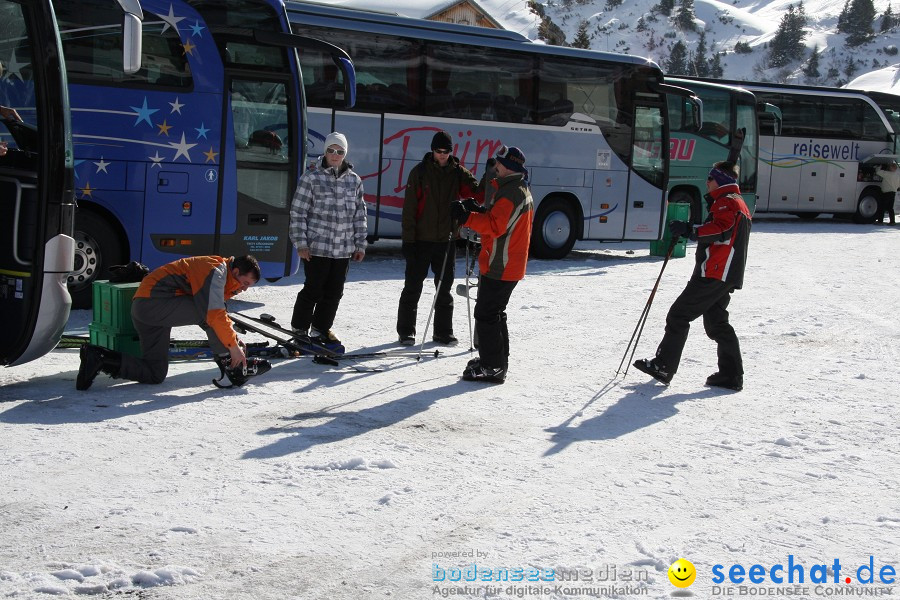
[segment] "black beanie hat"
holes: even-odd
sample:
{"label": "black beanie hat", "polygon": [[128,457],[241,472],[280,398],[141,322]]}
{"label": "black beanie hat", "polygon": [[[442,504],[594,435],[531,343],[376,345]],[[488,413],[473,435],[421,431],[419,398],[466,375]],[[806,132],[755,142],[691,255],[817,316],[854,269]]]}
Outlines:
{"label": "black beanie hat", "polygon": [[450,150],[452,154],[453,143],[450,134],[445,131],[439,131],[434,136],[431,143],[431,150]]}

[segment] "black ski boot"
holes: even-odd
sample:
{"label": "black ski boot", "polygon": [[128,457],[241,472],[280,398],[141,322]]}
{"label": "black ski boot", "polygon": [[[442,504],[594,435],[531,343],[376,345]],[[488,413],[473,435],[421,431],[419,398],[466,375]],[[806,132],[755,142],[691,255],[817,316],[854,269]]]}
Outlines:
{"label": "black ski boot", "polygon": [[[267,360],[254,357],[248,357],[246,368],[232,368],[230,365],[230,354],[223,354],[216,356],[215,361],[220,370],[220,378],[212,380],[213,384],[220,388],[225,389],[235,387],[239,387],[245,384],[249,378],[266,373],[271,369],[271,365]],[[231,385],[225,385],[219,382],[227,378]]]}
{"label": "black ski boot", "polygon": [[665,365],[664,365],[655,358],[651,359],[640,359],[634,362],[633,366],[639,370],[649,375],[659,381],[667,385],[669,384],[675,373],[670,373]]}
{"label": "black ski boot", "polygon": [[102,371],[112,377],[117,377],[121,366],[121,353],[94,345],[86,344],[80,349],[80,366],[76,381],[76,389],[82,391],[89,389],[98,373]]}
{"label": "black ski boot", "polygon": [[464,370],[461,378],[466,381],[470,381],[501,384],[504,383],[507,371],[505,368],[499,367],[494,368],[483,365],[478,361],[473,363],[471,361]]}
{"label": "black ski boot", "polygon": [[729,375],[717,372],[708,377],[706,381],[707,386],[717,387],[734,390],[735,391],[741,391],[743,387],[743,380],[742,375]]}

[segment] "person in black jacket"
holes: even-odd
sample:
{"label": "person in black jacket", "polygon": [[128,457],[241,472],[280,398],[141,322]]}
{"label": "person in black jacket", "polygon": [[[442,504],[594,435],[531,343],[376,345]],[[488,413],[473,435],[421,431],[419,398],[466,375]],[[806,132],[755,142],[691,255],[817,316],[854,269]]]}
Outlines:
{"label": "person in black jacket", "polygon": [[433,341],[447,346],[459,343],[453,332],[453,298],[450,292],[455,274],[455,246],[449,242],[457,227],[451,220],[450,204],[462,198],[479,196],[478,182],[470,171],[461,165],[459,159],[452,154],[452,137],[446,131],[439,131],[433,136],[430,152],[409,172],[402,215],[402,250],[406,263],[404,287],[399,302],[396,328],[400,344],[411,345],[415,344],[417,307],[429,269],[435,274],[435,286],[440,281],[434,308],[434,330]]}
{"label": "person in black jacket", "polygon": [[732,292],[742,287],[752,218],[737,186],[738,168],[733,162],[723,161],[715,164],[707,178],[709,213],[705,223],[696,226],[684,221],[673,221],[670,226],[674,241],[683,236],[697,241],[696,262],[693,273],[684,290],[671,307],[666,318],[665,333],[654,358],[637,360],[633,366],[666,384],[670,382],[677,370],[692,321],[701,316],[707,336],[717,343],[718,371],[707,378],[706,384],[738,391],[743,388],[743,366],[738,338],[729,322],[728,306]]}

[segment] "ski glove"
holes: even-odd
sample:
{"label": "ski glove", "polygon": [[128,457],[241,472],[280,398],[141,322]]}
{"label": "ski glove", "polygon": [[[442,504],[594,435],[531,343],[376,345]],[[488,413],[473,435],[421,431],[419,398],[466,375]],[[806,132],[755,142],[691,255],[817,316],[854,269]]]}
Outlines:
{"label": "ski glove", "polygon": [[457,223],[461,224],[465,223],[468,218],[470,211],[461,201],[456,201],[450,204],[450,210],[451,218]]}
{"label": "ski glove", "polygon": [[473,198],[466,198],[462,203],[464,207],[468,212],[472,212],[481,213],[487,212],[487,208],[480,204]]}
{"label": "ski glove", "polygon": [[673,238],[677,239],[681,237],[685,237],[692,240],[696,240],[696,234],[690,222],[677,220],[669,223],[669,229]]}

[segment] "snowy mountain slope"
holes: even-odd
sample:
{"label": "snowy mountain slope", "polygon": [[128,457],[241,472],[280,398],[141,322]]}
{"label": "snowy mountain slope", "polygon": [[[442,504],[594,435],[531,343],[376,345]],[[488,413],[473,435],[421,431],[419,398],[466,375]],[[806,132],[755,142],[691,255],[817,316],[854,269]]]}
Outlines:
{"label": "snowy mountain slope", "polygon": [[[565,33],[567,42],[572,43],[582,20],[589,22],[590,48],[597,50],[621,52],[650,57],[664,68],[672,46],[679,39],[687,45],[689,52],[696,50],[701,30],[706,32],[707,58],[713,51],[725,53],[722,59],[726,78],[753,81],[768,81],[863,88],[900,92],[892,76],[900,56],[887,54],[886,47],[900,47],[900,25],[885,33],[876,33],[873,41],[856,48],[848,48],[845,43],[846,36],[836,31],[838,17],[845,5],[844,0],[804,0],[803,5],[807,20],[806,54],[784,69],[765,68],[767,48],[789,6],[799,7],[799,1],[779,0],[749,2],[710,0],[694,0],[696,31],[679,31],[669,19],[657,14],[655,22],[651,21],[653,8],[659,0],[629,0],[610,10],[605,10],[606,0],[541,0],[546,13]],[[537,40],[540,19],[529,9],[525,0],[479,0],[479,4],[507,28]],[[443,3],[408,0],[325,0],[326,3],[379,10],[419,18],[432,12]],[[801,72],[815,47],[820,51],[820,77],[812,80]],[[881,17],[891,0],[874,0],[877,16],[872,28],[878,32]],[[734,48],[739,41],[752,47],[751,54],[736,54]],[[648,28],[642,32],[637,30],[637,22],[643,15]],[[837,76],[827,77],[829,68],[837,71]],[[900,9],[899,4],[893,8],[895,17]],[[681,3],[676,1],[674,15]]]}

